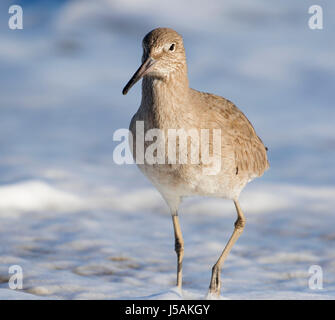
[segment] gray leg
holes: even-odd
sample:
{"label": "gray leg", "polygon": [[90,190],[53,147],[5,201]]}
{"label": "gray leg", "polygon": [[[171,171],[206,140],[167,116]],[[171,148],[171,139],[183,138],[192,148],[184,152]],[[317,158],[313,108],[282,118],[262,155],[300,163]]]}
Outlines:
{"label": "gray leg", "polygon": [[179,221],[178,215],[176,215],[178,214],[172,215],[174,229],[175,241],[175,250],[177,254],[177,287],[181,289],[182,285],[182,264],[184,253],[184,243],[180,226]]}
{"label": "gray leg", "polygon": [[228,255],[234,244],[242,233],[245,225],[245,219],[242,211],[237,200],[234,200],[234,202],[237,212],[238,217],[235,223],[234,231],[229,240],[221,255],[216,263],[212,269],[212,275],[210,284],[209,289],[209,293],[219,297],[220,293],[221,286],[220,277],[223,263]]}

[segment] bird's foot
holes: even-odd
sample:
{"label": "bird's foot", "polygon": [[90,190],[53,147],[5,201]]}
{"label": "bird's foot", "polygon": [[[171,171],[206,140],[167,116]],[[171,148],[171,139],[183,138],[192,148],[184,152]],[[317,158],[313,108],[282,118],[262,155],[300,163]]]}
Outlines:
{"label": "bird's foot", "polygon": [[220,296],[220,289],[218,288],[209,288],[209,290],[207,294],[207,299],[218,299]]}
{"label": "bird's foot", "polygon": [[212,292],[209,290],[206,297],[204,298],[207,300],[221,300],[221,297],[219,293],[216,293]]}
{"label": "bird's foot", "polygon": [[208,293],[207,297],[211,296],[212,298],[216,297],[216,298],[220,297],[220,292],[221,286],[220,275],[221,271],[219,266],[215,265],[212,270],[212,275]]}

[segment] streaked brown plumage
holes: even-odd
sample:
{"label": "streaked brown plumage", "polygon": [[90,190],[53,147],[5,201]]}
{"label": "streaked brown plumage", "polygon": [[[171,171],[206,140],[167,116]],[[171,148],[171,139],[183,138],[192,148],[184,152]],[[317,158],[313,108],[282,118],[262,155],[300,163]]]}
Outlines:
{"label": "streaked brown plumage", "polygon": [[[181,267],[183,255],[183,242],[178,219],[177,210],[182,197],[197,195],[221,197],[234,200],[238,215],[233,234],[217,263],[213,268],[210,289],[210,294],[219,295],[220,291],[220,274],[222,265],[232,246],[242,231],[245,223],[244,217],[238,203],[239,194],[247,183],[254,178],[262,175],[269,166],[265,147],[247,118],[233,103],[226,99],[213,94],[205,93],[189,88],[186,60],[182,37],[172,29],[164,28],[158,28],[147,34],[143,40],[143,49],[142,66],[135,74],[124,90],[124,95],[136,81],[143,77],[142,86],[142,99],[140,107],[131,120],[130,129],[134,138],[134,145],[133,152],[136,157],[136,121],[144,121],[144,131],[155,128],[163,130],[167,135],[167,129],[195,129],[200,133],[200,129],[221,129],[221,169],[216,175],[205,175],[202,170],[206,165],[201,162],[197,164],[168,164],[168,158],[164,164],[138,164],[140,170],[149,178],[165,199],[170,208],[173,219],[176,241],[176,250],[178,258],[177,279],[177,285],[181,288]],[[209,139],[209,149],[213,151],[212,139]],[[145,142],[146,149],[152,142]],[[179,150],[177,144],[177,155]]]}

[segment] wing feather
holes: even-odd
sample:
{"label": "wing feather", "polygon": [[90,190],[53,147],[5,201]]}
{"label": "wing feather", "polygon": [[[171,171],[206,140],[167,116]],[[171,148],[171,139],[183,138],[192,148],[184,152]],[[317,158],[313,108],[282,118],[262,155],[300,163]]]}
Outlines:
{"label": "wing feather", "polygon": [[[247,118],[231,101],[216,95],[196,91],[199,99],[199,94],[201,95],[200,99],[205,101],[201,105],[206,106],[207,110],[202,109],[205,120],[203,119],[202,121],[210,122],[214,121],[217,127],[221,128],[222,134],[223,148],[226,146],[230,146],[234,153],[236,169],[237,174],[244,173],[251,177],[260,176],[269,168],[269,163],[267,157],[267,150],[262,141],[257,135],[253,126]],[[213,111],[216,112],[216,117],[213,117]],[[210,119],[205,117],[210,114]]]}

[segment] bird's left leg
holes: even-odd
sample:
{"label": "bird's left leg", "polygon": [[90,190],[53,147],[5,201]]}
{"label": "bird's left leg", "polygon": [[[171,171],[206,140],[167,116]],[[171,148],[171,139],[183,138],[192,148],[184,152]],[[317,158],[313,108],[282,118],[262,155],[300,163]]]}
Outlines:
{"label": "bird's left leg", "polygon": [[220,279],[222,266],[225,260],[233,246],[236,241],[242,233],[245,225],[245,218],[243,213],[237,200],[233,200],[235,205],[238,217],[235,223],[234,231],[229,240],[221,255],[216,263],[212,269],[212,275],[209,289],[209,293],[219,297],[220,292],[221,284]]}
{"label": "bird's left leg", "polygon": [[175,239],[175,249],[177,256],[177,287],[181,289],[182,283],[182,264],[184,253],[184,242],[179,222],[179,218],[177,213],[176,213],[172,215],[174,231]]}

